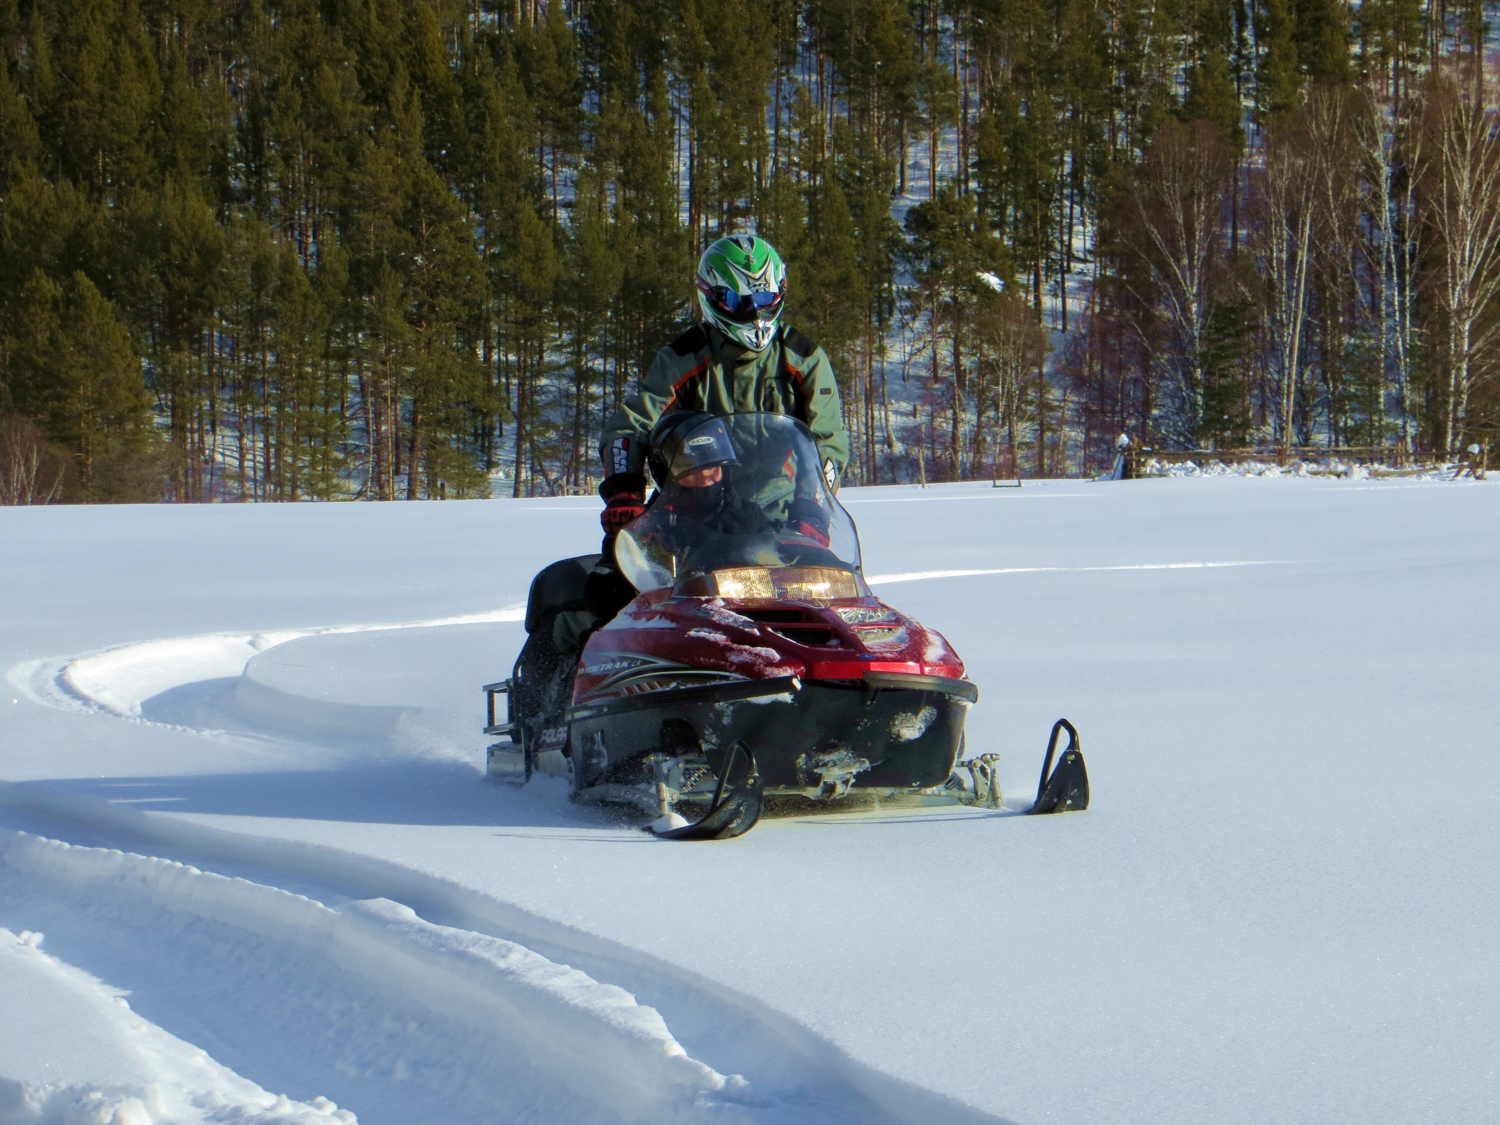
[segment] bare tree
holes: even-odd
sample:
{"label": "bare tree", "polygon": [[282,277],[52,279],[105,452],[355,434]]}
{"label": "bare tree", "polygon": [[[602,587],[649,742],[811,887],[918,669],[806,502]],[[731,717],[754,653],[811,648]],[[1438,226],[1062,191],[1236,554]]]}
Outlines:
{"label": "bare tree", "polygon": [[66,464],[49,451],[41,434],[31,422],[19,415],[0,417],[0,505],[42,505],[54,502],[60,495]]}
{"label": "bare tree", "polygon": [[[978,303],[975,319],[975,342],[978,362],[975,399],[976,425],[972,456],[976,473],[987,456],[993,468],[999,457],[1002,432],[1005,436],[1013,466],[1018,443],[1018,428],[1025,426],[1025,381],[1044,371],[1049,349],[1048,337],[1031,307],[1021,298],[1009,292],[989,295]],[[987,450],[985,427],[987,414],[994,428],[994,450]],[[1033,419],[1044,432],[1046,418]]]}
{"label": "bare tree", "polygon": [[1500,141],[1495,137],[1500,118],[1485,106],[1478,91],[1438,79],[1429,93],[1426,128],[1431,155],[1424,181],[1424,215],[1442,255],[1435,293],[1446,331],[1446,403],[1441,434],[1442,449],[1455,456],[1463,437],[1470,396],[1500,325],[1500,319],[1487,315],[1500,291]]}
{"label": "bare tree", "polygon": [[1356,121],[1361,106],[1347,89],[1313,88],[1303,108],[1313,192],[1312,250],[1317,289],[1321,344],[1320,365],[1326,392],[1327,435],[1330,446],[1343,443],[1350,397],[1346,392],[1350,374],[1346,360],[1349,342],[1360,332],[1360,255],[1367,250],[1361,224],[1363,209],[1361,155],[1357,142]]}
{"label": "bare tree", "polygon": [[1159,308],[1166,327],[1166,344],[1157,354],[1176,402],[1175,437],[1192,444],[1203,409],[1203,347],[1215,269],[1220,258],[1223,214],[1232,160],[1215,127],[1204,120],[1187,125],[1167,124],[1157,132],[1143,162],[1133,203],[1120,235],[1143,265],[1154,294],[1136,293],[1143,304]]}
{"label": "bare tree", "polygon": [[1412,407],[1410,386],[1414,323],[1415,274],[1420,247],[1416,236],[1420,230],[1414,219],[1417,187],[1425,155],[1422,130],[1413,128],[1395,94],[1384,98],[1373,83],[1364,90],[1362,104],[1354,120],[1364,165],[1363,176],[1367,186],[1366,205],[1371,222],[1369,254],[1371,260],[1372,302],[1377,320],[1379,370],[1393,374],[1402,451],[1410,452]]}
{"label": "bare tree", "polygon": [[1259,215],[1252,243],[1266,288],[1265,319],[1276,391],[1273,415],[1279,445],[1286,451],[1294,444],[1295,412],[1305,361],[1302,344],[1308,304],[1307,296],[1314,210],[1314,184],[1306,135],[1286,124],[1267,137],[1264,169],[1255,203]]}
{"label": "bare tree", "polygon": [[1393,336],[1401,378],[1402,435],[1405,452],[1412,452],[1415,437],[1410,428],[1415,411],[1411,390],[1411,371],[1413,356],[1420,341],[1417,319],[1418,273],[1424,246],[1418,208],[1419,188],[1427,157],[1423,134],[1408,111],[1402,135],[1403,171],[1400,181],[1391,253]]}

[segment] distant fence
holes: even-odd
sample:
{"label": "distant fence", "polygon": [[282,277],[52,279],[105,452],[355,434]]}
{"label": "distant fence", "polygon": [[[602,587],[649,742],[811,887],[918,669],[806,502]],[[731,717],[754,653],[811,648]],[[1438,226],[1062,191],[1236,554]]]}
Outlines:
{"label": "distant fence", "polygon": [[1388,464],[1394,467],[1405,467],[1414,463],[1408,452],[1394,446],[1293,446],[1289,448],[1262,449],[1248,448],[1209,450],[1162,450],[1150,448],[1131,449],[1138,461],[1154,459],[1164,464],[1178,464],[1186,462],[1216,461],[1228,464],[1236,464],[1249,461],[1268,462],[1283,466],[1295,461],[1316,461],[1337,460],[1347,462]]}

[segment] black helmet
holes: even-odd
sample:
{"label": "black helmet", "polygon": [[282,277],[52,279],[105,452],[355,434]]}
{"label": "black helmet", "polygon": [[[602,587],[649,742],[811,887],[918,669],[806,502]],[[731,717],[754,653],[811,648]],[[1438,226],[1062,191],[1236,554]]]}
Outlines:
{"label": "black helmet", "polygon": [[691,471],[715,465],[738,464],[736,452],[723,418],[703,411],[674,411],[662,416],[651,431],[648,461],[652,476],[659,488]]}

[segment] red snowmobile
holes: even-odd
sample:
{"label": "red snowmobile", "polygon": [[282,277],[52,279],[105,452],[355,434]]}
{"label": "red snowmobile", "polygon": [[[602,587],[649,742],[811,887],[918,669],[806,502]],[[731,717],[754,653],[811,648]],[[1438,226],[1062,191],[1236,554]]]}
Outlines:
{"label": "red snowmobile", "polygon": [[[488,685],[488,734],[510,736],[487,750],[487,773],[522,785],[537,771],[569,777],[574,798],[632,805],[654,815],[653,832],[678,839],[732,838],[754,827],[769,795],[831,803],[861,792],[883,803],[962,803],[1001,807],[995,754],[962,760],[965,712],[979,697],[959,658],[942,636],[878,600],[863,579],[856,527],[823,478],[815,442],[802,423],[783,415],[739,414],[677,427],[669,450],[653,449],[652,470],[658,489],[645,513],[616,537],[615,562],[639,595],[588,638],[578,657],[545,657],[558,614],[580,611],[598,555],[565,560],[545,569],[533,582],[525,621],[530,637],[509,681]],[[1076,729],[1061,719],[1052,729],[1033,814],[1087,808],[1090,789]],[[507,721],[496,722],[496,696],[507,695]],[[1070,739],[1053,766],[1058,743],[1065,731]]]}

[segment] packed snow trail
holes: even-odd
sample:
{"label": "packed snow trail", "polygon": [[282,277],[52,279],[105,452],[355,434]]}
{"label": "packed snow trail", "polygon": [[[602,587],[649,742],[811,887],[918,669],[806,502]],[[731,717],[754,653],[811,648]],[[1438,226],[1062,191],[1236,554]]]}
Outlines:
{"label": "packed snow trail", "polygon": [[[328,1089],[346,1104],[366,1105],[365,1122],[412,1121],[440,1102],[464,1119],[599,1121],[924,1122],[976,1125],[998,1119],[868,1070],[795,1023],[745,997],[626,948],[554,924],[411,869],[328,848],[243,836],[40,787],[0,785],[0,805],[38,827],[143,847],[343,899],[338,908],[243,878],[229,878],[169,860],[0,831],[0,927],[21,918],[54,934],[52,943],[90,966],[124,975],[172,1023],[195,1040],[239,1045],[229,1059],[292,1087]],[[665,998],[682,1023],[764,1080],[759,1087],[688,1058],[656,1011],[560,962],[564,959]],[[161,958],[164,937],[174,955]]]}
{"label": "packed snow trail", "polygon": [[[0,843],[0,895],[7,915],[29,917],[62,932],[57,947],[79,951],[92,964],[104,959],[151,990],[185,993],[205,1041],[234,1043],[234,1032],[255,1024],[262,1030],[255,1066],[274,1069],[285,1083],[302,1086],[328,1080],[331,1071],[357,1078],[348,1092],[364,1102],[378,1091],[380,1105],[366,1120],[411,1120],[441,1103],[458,1118],[660,1121],[701,1119],[698,1111],[749,1097],[742,1079],[728,1079],[687,1056],[654,1010],[638,1005],[630,995],[508,941],[423,921],[409,908],[382,898],[353,902],[334,910],[302,896],[160,859],[12,834]],[[172,956],[163,963],[159,951],[168,942]]]}
{"label": "packed snow trail", "polygon": [[[135,1125],[202,1123],[206,1125],[354,1125],[356,1117],[321,1095],[305,1103],[269,1093],[212,1060],[200,1050],[161,1030],[135,1014],[119,991],[43,952],[44,933],[0,929],[0,1050],[7,1077],[0,1077],[0,1124],[9,1125],[82,1125],[86,1122]],[[86,1055],[89,1081],[54,1080],[67,1070],[60,1060]]]}
{"label": "packed snow trail", "polygon": [[[731,846],[663,844],[545,784],[515,793],[480,781],[479,684],[505,675],[522,635],[511,621],[296,637],[208,675],[179,666],[167,690],[127,689],[113,714],[64,691],[75,710],[39,705],[24,691],[0,718],[0,776],[10,780],[0,823],[56,839],[159,856],[307,896],[335,914],[378,897],[408,906],[424,924],[512,942],[654,1008],[691,1060],[747,1082],[746,1098],[692,1111],[771,1120],[963,1119],[958,1100],[1016,1122],[1489,1122],[1500,1093],[1500,966],[1490,888],[1500,882],[1500,766],[1481,734],[1500,721],[1493,689],[1500,494],[1489,485],[1231,479],[849,491],[872,575],[899,578],[885,597],[947,635],[983,692],[970,718],[970,748],[1002,749],[1005,786],[1024,800],[1051,720],[1065,713],[1082,729],[1096,796],[1088,814],[1050,819],[980,813],[775,819]],[[250,638],[328,624],[464,617],[518,604],[539,565],[597,542],[597,503],[577,502],[0,512],[0,589],[6,589],[0,661],[26,684],[55,682],[66,655],[210,633]],[[227,1015],[222,1039],[196,1023],[193,980],[171,964],[177,930],[143,930],[136,979],[81,907],[52,925],[0,922],[47,933],[46,948],[131,994],[133,1008],[262,1087],[307,1102],[322,1094],[369,1121],[386,1088],[350,1075],[292,1085],[258,1062],[269,1027]],[[318,724],[337,707],[356,707],[363,734],[340,738]],[[463,1116],[434,1104],[415,1123]]]}

